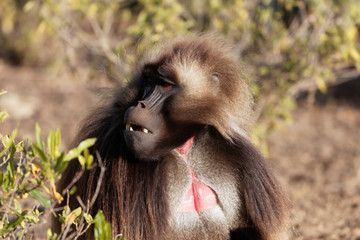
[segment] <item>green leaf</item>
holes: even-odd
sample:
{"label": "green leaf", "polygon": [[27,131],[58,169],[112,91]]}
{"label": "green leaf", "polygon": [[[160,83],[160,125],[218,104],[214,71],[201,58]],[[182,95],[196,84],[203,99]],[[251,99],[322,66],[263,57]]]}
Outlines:
{"label": "green leaf", "polygon": [[88,170],[91,169],[93,161],[94,161],[94,157],[92,155],[88,155],[90,156],[86,159],[87,167]]}
{"label": "green leaf", "polygon": [[2,138],[2,143],[5,149],[9,149],[12,142],[11,139],[9,135],[7,135]]}
{"label": "green leaf", "polygon": [[28,1],[24,6],[23,8],[24,12],[28,12],[35,7],[35,1]]}
{"label": "green leaf", "polygon": [[77,187],[75,185],[70,189],[69,194],[71,195],[75,194],[77,190]]}
{"label": "green leaf", "polygon": [[29,193],[33,198],[37,199],[40,203],[42,205],[47,208],[50,208],[51,206],[51,201],[45,197],[44,197],[42,193],[39,189],[35,189],[29,192]]}
{"label": "green leaf", "polygon": [[71,211],[70,207],[67,205],[65,205],[63,210],[61,214],[59,214],[59,220],[61,223],[65,223],[65,218],[66,220],[67,216]]}
{"label": "green leaf", "polygon": [[0,111],[0,123],[1,123],[9,116],[7,112],[8,111],[2,110],[4,111]]}
{"label": "green leaf", "polygon": [[103,213],[100,209],[96,215],[94,221],[95,221],[95,225],[94,234],[96,240],[110,240],[111,234],[111,226],[107,221],[106,223],[105,218]]}
{"label": "green leaf", "polygon": [[86,164],[86,167],[88,170],[91,169],[92,164],[94,159],[92,155],[90,153],[88,149],[85,149],[84,152],[84,156]]}
{"label": "green leaf", "polygon": [[13,160],[11,157],[10,159],[7,166],[7,170],[4,177],[4,181],[3,187],[4,193],[8,193],[10,186],[11,188],[15,180],[15,176],[16,172],[15,173]]}
{"label": "green leaf", "polygon": [[324,79],[320,77],[316,77],[316,82],[317,86],[321,93],[325,94],[327,91],[327,85]]}
{"label": "green leaf", "polygon": [[2,138],[2,142],[4,147],[3,151],[0,152],[0,157],[4,156],[7,151],[14,145],[14,140],[17,135],[18,131],[17,129],[14,129],[11,135],[12,136],[5,136]]}
{"label": "green leaf", "polygon": [[24,150],[24,141],[19,141],[21,142],[17,143],[15,147],[16,147],[16,152],[23,152]]}
{"label": "green leaf", "polygon": [[41,130],[38,124],[36,122],[36,136],[37,144],[42,151],[44,151],[44,145],[42,140],[41,139]]}
{"label": "green leaf", "polygon": [[87,149],[95,144],[96,140],[96,138],[90,138],[83,141],[76,147],[69,151],[67,155],[66,155],[64,160],[67,161],[69,161],[75,158],[78,158],[82,152],[86,149]]}
{"label": "green leaf", "polygon": [[93,159],[93,157],[90,153],[88,149],[86,149],[88,148],[84,149],[83,155],[80,155],[78,158],[78,160],[83,169],[85,169],[85,166],[89,171],[89,168],[90,170],[93,162],[94,157]]}
{"label": "green leaf", "polygon": [[59,151],[61,138],[60,134],[60,130],[59,129],[55,130],[57,131],[51,130],[47,140],[47,144],[48,150],[49,155],[53,157],[53,158],[57,158],[60,156],[60,152]]}
{"label": "green leaf", "polygon": [[[10,145],[14,144],[14,141],[18,133],[18,130],[16,129],[15,128],[12,132],[10,139],[9,138],[10,142],[9,141]],[[9,145],[8,147],[10,147]]]}
{"label": "green leaf", "polygon": [[47,240],[55,240],[57,238],[57,234],[55,233],[53,234],[50,228],[47,230]]}
{"label": "green leaf", "polygon": [[64,158],[65,157],[64,153],[60,153],[62,154],[57,158],[56,163],[54,169],[56,170],[54,171],[60,174],[65,170],[68,164],[69,163],[65,161]]}
{"label": "green leaf", "polygon": [[86,213],[82,214],[84,215],[84,218],[87,223],[90,224],[94,223],[94,219],[93,218],[90,214]]}
{"label": "green leaf", "polygon": [[14,210],[15,208],[16,213],[21,214],[22,210],[21,206],[17,199],[15,199],[13,200],[14,206]]}
{"label": "green leaf", "polygon": [[9,224],[6,228],[9,230],[11,230],[15,228],[16,227],[21,224],[21,223],[25,218],[25,217],[20,215],[19,217],[10,223]]}
{"label": "green leaf", "polygon": [[35,144],[33,144],[33,149],[34,147],[35,152],[40,158],[42,162],[43,163],[47,163],[48,161],[48,160],[43,150],[39,145]]}
{"label": "green leaf", "polygon": [[83,169],[85,168],[86,161],[84,156],[80,155],[78,158],[78,160],[80,164]]}
{"label": "green leaf", "polygon": [[72,224],[76,224],[76,219],[81,215],[82,209],[81,207],[78,207],[69,214],[66,216],[65,221],[65,225]]}
{"label": "green leaf", "polygon": [[44,152],[37,144],[33,144],[33,149],[35,150],[34,152],[40,157],[42,165],[41,163],[41,167],[42,169],[45,177],[49,179],[50,182],[53,183],[55,182],[55,174],[52,167],[50,163],[50,159],[48,158]]}
{"label": "green leaf", "polygon": [[25,215],[25,221],[29,223],[34,223],[34,224],[38,223],[40,219],[38,217],[29,215]]}
{"label": "green leaf", "polygon": [[90,138],[88,139],[87,139],[83,141],[79,144],[78,148],[82,151],[86,149],[87,149],[95,144],[96,140],[96,138]]}

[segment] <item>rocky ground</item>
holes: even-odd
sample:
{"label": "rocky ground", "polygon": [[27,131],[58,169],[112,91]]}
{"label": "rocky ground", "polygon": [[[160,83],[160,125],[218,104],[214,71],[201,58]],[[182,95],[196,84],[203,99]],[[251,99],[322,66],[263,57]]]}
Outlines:
{"label": "rocky ground", "polygon": [[[318,239],[339,239],[360,240],[360,84],[360,79],[330,90],[328,96],[318,96],[316,103],[309,104],[306,100],[299,101],[299,106],[293,113],[295,123],[284,127],[269,137],[271,153],[268,159],[276,174],[282,183],[292,202],[293,239],[313,240]],[[7,108],[11,117],[0,125],[0,134],[8,134],[16,126],[19,130],[19,138],[28,137],[34,138],[35,123],[39,123],[43,131],[43,138],[51,128],[60,128],[62,135],[64,149],[69,145],[81,120],[91,108],[98,104],[100,98],[98,88],[110,85],[101,81],[86,82],[78,80],[74,80],[73,76],[65,74],[56,74],[42,69],[16,68],[0,63],[0,88],[9,91],[6,95],[0,97],[0,108]],[[34,237],[39,239],[46,234],[37,229],[34,233]]]}

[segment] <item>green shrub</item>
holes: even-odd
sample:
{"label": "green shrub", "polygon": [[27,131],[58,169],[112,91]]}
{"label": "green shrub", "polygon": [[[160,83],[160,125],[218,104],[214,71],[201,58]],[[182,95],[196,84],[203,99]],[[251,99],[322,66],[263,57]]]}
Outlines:
{"label": "green shrub", "polygon": [[[46,144],[42,140],[40,127],[36,124],[36,142],[26,141],[16,142],[17,129],[15,129],[10,136],[6,135],[0,137],[2,144],[0,148],[0,166],[4,169],[0,173],[0,236],[3,238],[23,239],[27,232],[33,227],[39,223],[40,219],[45,212],[50,212],[56,217],[58,217],[62,225],[62,231],[59,235],[51,232],[48,228],[47,235],[47,239],[64,239],[64,235],[70,239],[83,234],[93,223],[95,227],[95,235],[96,239],[110,239],[111,227],[105,220],[102,212],[98,212],[94,219],[89,213],[89,207],[80,207],[76,209],[70,209],[68,205],[63,206],[61,214],[56,214],[55,209],[56,205],[62,202],[64,194],[69,194],[67,190],[61,193],[57,192],[55,183],[60,178],[62,173],[66,168],[70,160],[78,158],[83,170],[77,175],[80,176],[85,171],[93,167],[93,157],[87,149],[95,143],[96,139],[88,139],[82,142],[76,147],[67,152],[59,152],[61,139],[59,130],[52,130],[47,138]],[[25,201],[33,203],[32,208],[27,208],[23,207]],[[6,111],[0,111],[0,118],[2,122],[5,119]],[[37,206],[39,204],[45,208],[44,212],[39,211]],[[74,189],[70,186],[66,189],[74,193]],[[100,165],[101,171],[105,170]]]}

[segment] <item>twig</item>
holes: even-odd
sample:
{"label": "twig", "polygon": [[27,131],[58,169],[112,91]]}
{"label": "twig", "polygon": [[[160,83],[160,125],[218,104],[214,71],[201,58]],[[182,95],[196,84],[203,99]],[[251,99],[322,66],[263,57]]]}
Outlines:
{"label": "twig", "polygon": [[[93,194],[90,204],[88,200],[87,206],[86,207],[84,203],[80,197],[81,196],[77,196],[76,198],[80,205],[83,210],[88,214],[91,208],[94,204],[99,194],[103,178],[104,178],[105,171],[106,169],[103,164],[100,154],[96,152],[98,163],[99,161],[100,173],[100,174],[98,182],[95,191],[94,196]],[[92,224],[86,224],[86,227],[84,228],[85,225],[84,220],[84,215],[82,214],[80,221],[76,228],[76,231],[72,233],[67,237],[67,235],[70,231],[71,223],[68,224],[59,237],[59,240],[61,235],[61,240],[70,239],[76,239],[87,231],[91,225]],[[69,190],[80,178],[83,174],[84,173],[84,169],[83,169],[79,172],[78,172],[69,185],[62,191],[62,195],[68,194],[67,195],[67,205],[65,206],[69,206]]]}
{"label": "twig", "polygon": [[80,205],[83,209],[87,209],[87,208],[81,199],[80,196],[76,196],[76,198],[78,201]]}
{"label": "twig", "polygon": [[126,70],[124,66],[127,66],[122,62],[120,62],[120,60],[112,51],[110,46],[109,45],[109,39],[105,31],[102,30],[98,23],[95,19],[89,17],[88,19],[91,26],[96,36],[96,38],[103,52],[108,59],[115,64],[120,67],[120,72],[124,75],[125,72],[126,74]]}
{"label": "twig", "polygon": [[[70,239],[74,238],[74,240],[78,239],[78,238],[86,232],[91,225],[92,224],[87,223],[86,227],[87,228],[83,229],[85,224],[84,223],[84,213],[82,213],[81,218],[79,223],[79,227],[76,232],[73,233],[70,237]],[[87,206],[85,206],[85,205],[81,199],[80,196],[77,196],[76,198],[83,209],[85,209],[85,211],[88,215],[89,211],[89,200]]]}
{"label": "twig", "polygon": [[[309,78],[301,80],[294,85],[288,90],[288,95],[295,99],[297,98],[303,93],[317,91],[318,87],[313,79]],[[336,86],[346,82],[354,80],[360,78],[360,74],[355,68],[352,68],[348,69],[335,71],[335,79],[337,79],[333,82],[327,83],[328,86]]]}
{"label": "twig", "polygon": [[90,208],[94,205],[95,201],[98,196],[102,182],[105,172],[106,168],[104,166],[102,162],[101,157],[98,151],[96,151],[97,159],[99,163],[100,170],[100,174],[96,188],[94,195],[92,197],[89,208]]}
{"label": "twig", "polygon": [[70,228],[72,224],[73,223],[68,223],[62,236],[61,240],[65,240],[68,232],[69,232]]}
{"label": "twig", "polygon": [[84,216],[83,212],[85,208],[86,209],[86,213],[88,213],[88,209],[90,209],[86,206],[85,205],[81,199],[80,196],[76,196],[76,198],[78,201],[80,205],[83,210],[81,216],[81,218],[77,226],[76,227],[76,231],[68,238],[72,239],[74,238],[75,240],[84,233],[87,231],[82,231],[84,227]]}
{"label": "twig", "polygon": [[[89,205],[89,201],[86,207],[82,200],[78,195],[76,198],[78,201],[81,207],[87,211],[84,212],[88,213],[91,208],[94,204],[99,194],[102,182],[106,169],[103,164],[99,153],[98,151],[96,152],[98,163],[99,161],[100,173],[99,179],[98,181],[94,195],[93,195],[90,203]],[[87,231],[91,225],[92,224],[87,224],[85,229],[83,229],[84,225],[84,218],[83,213],[77,231],[70,235],[69,238],[74,238],[76,239]],[[64,233],[65,234],[67,234],[66,229]]]}
{"label": "twig", "polygon": [[[3,163],[0,164],[0,168],[1,167],[6,164],[9,160],[10,158],[10,154],[9,156],[8,154],[7,159],[3,160]],[[5,158],[5,157],[4,156],[4,158]]]}
{"label": "twig", "polygon": [[82,170],[78,172],[73,179],[69,185],[62,191],[62,195],[65,195],[70,188],[80,179],[84,172],[84,169],[80,169]]}

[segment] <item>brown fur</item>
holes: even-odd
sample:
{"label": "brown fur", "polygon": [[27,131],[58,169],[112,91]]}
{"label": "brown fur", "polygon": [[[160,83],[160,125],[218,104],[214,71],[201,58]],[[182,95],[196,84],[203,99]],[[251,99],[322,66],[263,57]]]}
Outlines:
{"label": "brown fur", "polygon": [[[252,124],[252,99],[242,68],[232,48],[222,41],[210,36],[197,36],[178,39],[158,47],[147,55],[139,67],[139,71],[126,88],[118,90],[109,103],[92,114],[79,132],[75,145],[86,138],[94,137],[98,139],[91,152],[98,151],[107,170],[103,179],[101,191],[91,211],[92,215],[102,208],[107,220],[111,222],[113,239],[120,232],[126,240],[179,239],[262,239],[266,240],[287,239],[287,202],[280,187],[260,153],[248,140],[247,133]],[[167,119],[173,123],[201,125],[188,156],[191,167],[199,179],[214,189],[219,199],[219,206],[199,215],[180,214],[175,210],[189,184],[187,168],[174,150],[164,153],[158,161],[145,161],[136,159],[128,149],[123,138],[124,116],[126,109],[138,103],[142,79],[143,68],[155,68],[163,74],[174,80],[182,90],[170,98],[164,106]],[[91,198],[94,193],[99,176],[99,170],[95,168],[85,174],[78,183],[78,195],[85,201]],[[80,168],[77,161],[72,161],[57,188],[64,189]],[[73,208],[79,205],[74,198],[70,198],[70,204]],[[93,239],[91,231],[84,239]]]}

